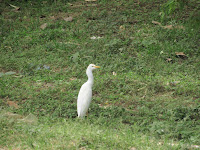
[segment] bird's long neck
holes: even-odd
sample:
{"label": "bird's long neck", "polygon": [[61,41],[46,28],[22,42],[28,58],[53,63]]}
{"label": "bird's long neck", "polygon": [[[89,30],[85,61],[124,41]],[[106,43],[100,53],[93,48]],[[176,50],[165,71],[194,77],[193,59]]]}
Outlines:
{"label": "bird's long neck", "polygon": [[86,73],[88,77],[88,79],[87,83],[91,85],[92,87],[93,85],[94,80],[92,70],[88,70],[87,68]]}

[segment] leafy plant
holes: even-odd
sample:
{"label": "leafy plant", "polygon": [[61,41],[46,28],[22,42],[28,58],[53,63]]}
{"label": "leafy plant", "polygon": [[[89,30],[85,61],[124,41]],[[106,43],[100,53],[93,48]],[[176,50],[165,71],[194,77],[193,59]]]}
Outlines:
{"label": "leafy plant", "polygon": [[177,9],[183,10],[184,6],[187,5],[187,1],[185,0],[168,0],[167,2],[162,5],[161,10],[161,15],[160,13],[161,17],[161,21],[163,22],[165,20],[166,16],[167,16],[175,12],[176,8]]}

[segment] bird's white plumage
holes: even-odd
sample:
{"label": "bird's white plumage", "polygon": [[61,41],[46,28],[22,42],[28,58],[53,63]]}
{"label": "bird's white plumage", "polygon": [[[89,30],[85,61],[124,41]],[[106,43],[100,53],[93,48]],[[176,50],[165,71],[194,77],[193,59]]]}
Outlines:
{"label": "bird's white plumage", "polygon": [[88,77],[88,81],[82,85],[78,95],[77,104],[77,109],[78,117],[82,117],[81,118],[85,116],[89,108],[92,98],[92,88],[94,80],[93,77],[92,71],[97,68],[101,68],[98,66],[93,65],[95,64],[90,64],[87,69],[86,72],[86,73]]}
{"label": "bird's white plumage", "polygon": [[84,117],[86,114],[89,108],[90,102],[91,104],[92,94],[92,88],[90,87],[89,86],[86,82],[85,84],[83,84],[80,90],[78,97],[77,107],[78,113],[78,117]]}

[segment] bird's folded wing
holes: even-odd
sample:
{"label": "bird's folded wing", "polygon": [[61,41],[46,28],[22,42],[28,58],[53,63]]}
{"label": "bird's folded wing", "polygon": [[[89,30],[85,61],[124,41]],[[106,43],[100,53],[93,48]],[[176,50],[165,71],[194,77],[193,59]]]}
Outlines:
{"label": "bird's folded wing", "polygon": [[92,89],[86,85],[83,85],[80,90],[79,93],[77,103],[77,108],[80,113],[83,112],[84,114],[84,112],[86,113],[89,107],[92,97]]}

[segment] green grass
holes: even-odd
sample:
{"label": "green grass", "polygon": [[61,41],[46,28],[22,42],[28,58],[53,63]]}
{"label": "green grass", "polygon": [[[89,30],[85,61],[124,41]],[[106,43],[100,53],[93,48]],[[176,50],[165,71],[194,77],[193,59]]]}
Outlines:
{"label": "green grass", "polygon": [[[3,121],[5,125],[2,129],[6,137],[13,140],[7,140],[6,141],[4,137],[1,144],[8,148],[29,149],[91,149],[128,149],[132,148],[143,149],[175,149],[186,146],[179,144],[172,140],[167,139],[159,141],[150,135],[148,136],[137,131],[139,130],[138,126],[133,126],[131,127],[121,124],[117,127],[111,121],[109,126],[99,125],[100,118],[92,124],[88,122],[90,120],[67,120],[65,119],[53,124],[50,122],[46,122],[42,121],[42,123],[33,125],[35,124],[25,123],[19,120],[14,123],[10,121],[9,122]],[[171,143],[177,144],[174,146],[170,146]]]}
{"label": "green grass", "polygon": [[[160,1],[109,1],[102,0],[92,3],[81,1],[62,1],[20,2],[14,1],[2,2],[0,9],[0,35],[0,56],[0,108],[2,112],[9,112],[20,114],[22,118],[31,113],[38,119],[37,125],[31,125],[24,123],[20,123],[15,119],[8,117],[1,117],[0,129],[1,128],[0,148],[9,149],[19,148],[24,149],[77,149],[81,148],[92,149],[130,149],[134,147],[138,149],[192,149],[187,145],[200,145],[200,139],[200,91],[200,69],[199,30],[200,22],[198,16],[198,2],[194,0],[189,4],[184,12],[168,16],[166,21],[161,25],[183,25],[184,29],[165,29],[160,26],[152,24],[152,21],[160,21]],[[76,100],[80,87],[87,79],[85,72],[86,68],[91,62],[102,67],[94,71],[95,81],[93,92],[93,98],[88,117],[83,120],[76,120]],[[176,57],[175,52],[182,52],[186,55],[187,59]],[[74,21],[66,22],[62,17],[72,16]],[[15,11],[8,3],[20,7],[20,11]],[[18,103],[18,108],[11,106],[10,102]],[[89,39],[93,36],[103,37],[95,40]],[[40,28],[44,23],[48,23],[45,29]],[[171,58],[172,62],[167,62],[166,58]],[[173,147],[168,143],[177,143]]]}

